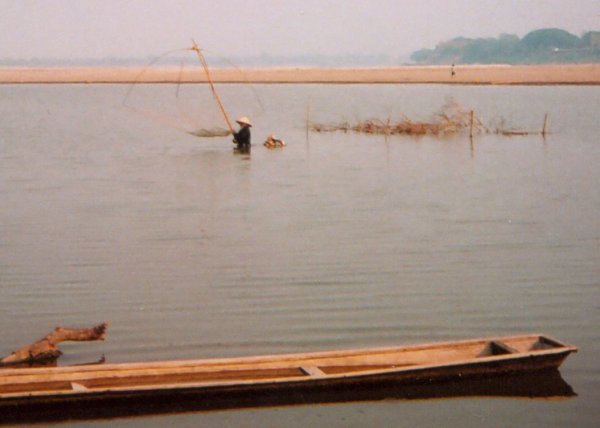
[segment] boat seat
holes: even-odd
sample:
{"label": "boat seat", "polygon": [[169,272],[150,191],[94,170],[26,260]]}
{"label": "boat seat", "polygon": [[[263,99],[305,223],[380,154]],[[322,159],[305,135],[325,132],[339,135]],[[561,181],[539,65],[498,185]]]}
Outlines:
{"label": "boat seat", "polygon": [[70,383],[72,390],[77,391],[87,391],[88,389],[87,387],[79,383],[73,382]]}
{"label": "boat seat", "polygon": [[314,377],[323,377],[327,375],[322,370],[315,366],[301,366],[300,369],[307,375]]}
{"label": "boat seat", "polygon": [[489,341],[486,345],[481,352],[477,357],[483,357],[501,355],[516,353],[518,353],[517,350],[500,341]]}
{"label": "boat seat", "polygon": [[540,336],[538,340],[531,345],[530,350],[544,350],[548,349],[559,348],[563,346],[562,344],[543,336]]}

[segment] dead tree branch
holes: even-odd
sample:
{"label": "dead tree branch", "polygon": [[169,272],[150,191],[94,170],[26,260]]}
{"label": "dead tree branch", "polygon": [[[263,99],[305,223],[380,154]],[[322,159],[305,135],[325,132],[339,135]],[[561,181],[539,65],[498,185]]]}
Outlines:
{"label": "dead tree branch", "polygon": [[105,339],[108,323],[105,322],[91,328],[75,329],[69,328],[57,327],[50,333],[42,339],[30,345],[22,347],[4,358],[0,359],[0,365],[9,365],[27,363],[47,363],[52,362],[59,358],[63,353],[58,349],[58,343],[66,341],[92,341]]}

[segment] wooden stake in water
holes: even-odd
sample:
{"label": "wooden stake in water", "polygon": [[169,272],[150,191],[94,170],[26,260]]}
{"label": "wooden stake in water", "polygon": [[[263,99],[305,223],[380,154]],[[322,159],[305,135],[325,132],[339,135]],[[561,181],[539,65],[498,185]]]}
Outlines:
{"label": "wooden stake in water", "polygon": [[306,116],[306,136],[307,142],[309,137],[310,123],[310,117],[311,103],[311,99],[309,98],[307,103]]}
{"label": "wooden stake in water", "polygon": [[472,109],[470,112],[470,138],[473,138],[474,120],[474,112]]}
{"label": "wooden stake in water", "polygon": [[546,113],[544,117],[544,121],[542,131],[542,135],[545,139],[547,132],[548,114],[549,113]]}

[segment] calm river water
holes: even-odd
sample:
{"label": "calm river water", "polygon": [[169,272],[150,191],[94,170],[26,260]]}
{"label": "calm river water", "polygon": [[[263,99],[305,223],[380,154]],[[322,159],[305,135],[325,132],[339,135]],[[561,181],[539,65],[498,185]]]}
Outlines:
{"label": "calm river water", "polygon": [[[216,116],[205,86],[137,85],[122,105],[129,87],[116,85],[5,85],[0,90],[0,350],[3,355],[46,334],[55,326],[89,326],[105,320],[110,323],[107,342],[62,345],[61,365],[92,361],[104,354],[109,362],[229,356],[402,344],[532,332],[545,333],[581,348],[562,365],[561,374],[579,396],[564,400],[481,398],[405,401],[399,400],[222,411],[68,424],[81,427],[264,426],[395,426],[528,427],[599,426],[600,390],[600,87],[512,87],[420,85],[310,85],[218,86],[224,102],[232,116],[247,115],[254,121],[252,155],[234,155],[228,138],[200,139],[183,131],[197,120],[203,127]],[[550,117],[548,138],[477,135],[471,144],[467,135],[448,137],[368,136],[349,133],[305,133],[307,109],[315,122],[407,117],[426,120],[450,98],[488,122],[501,121],[520,129],[540,129],[546,112]],[[285,149],[269,151],[260,144],[272,132],[289,142]]]}

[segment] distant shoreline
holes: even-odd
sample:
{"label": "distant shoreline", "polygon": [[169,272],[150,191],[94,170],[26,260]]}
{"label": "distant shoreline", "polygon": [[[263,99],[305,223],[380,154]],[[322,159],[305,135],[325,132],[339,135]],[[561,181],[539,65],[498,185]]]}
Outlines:
{"label": "distant shoreline", "polygon": [[[560,65],[458,65],[453,68],[449,66],[408,66],[365,68],[316,68],[300,67],[278,68],[215,69],[211,70],[211,77],[217,83],[289,83],[306,84],[315,83],[348,84],[373,83],[397,83],[402,84],[421,83],[497,85],[600,85],[600,64],[562,64]],[[206,75],[199,66],[182,69],[175,67],[152,68],[132,67],[0,67],[0,84],[82,84],[169,83],[207,83]]]}

